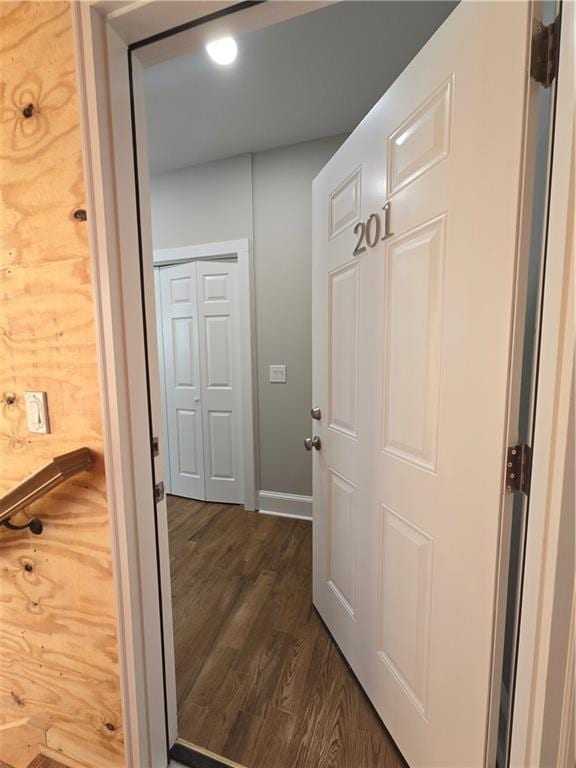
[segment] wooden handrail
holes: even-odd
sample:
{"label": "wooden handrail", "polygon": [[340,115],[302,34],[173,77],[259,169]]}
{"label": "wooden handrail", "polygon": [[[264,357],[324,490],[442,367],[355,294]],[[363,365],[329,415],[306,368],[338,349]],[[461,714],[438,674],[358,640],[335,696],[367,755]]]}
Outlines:
{"label": "wooden handrail", "polygon": [[22,481],[20,484],[0,498],[0,524],[10,517],[61,484],[66,480],[82,471],[92,468],[95,460],[90,449],[84,447],[56,457],[48,464]]}

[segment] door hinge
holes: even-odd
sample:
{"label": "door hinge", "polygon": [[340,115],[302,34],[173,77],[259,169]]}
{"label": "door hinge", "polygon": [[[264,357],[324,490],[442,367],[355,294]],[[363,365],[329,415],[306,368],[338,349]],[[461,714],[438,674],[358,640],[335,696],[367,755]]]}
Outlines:
{"label": "door hinge", "polygon": [[560,26],[560,16],[558,15],[554,21],[547,25],[538,20],[534,20],[532,39],[530,73],[532,78],[546,88],[550,87],[557,75],[559,52]]}
{"label": "door hinge", "polygon": [[160,481],[155,485],[154,490],[154,495],[156,504],[160,503],[164,499],[165,495],[165,489],[164,482]]}
{"label": "door hinge", "polygon": [[511,493],[520,492],[529,496],[531,469],[532,450],[529,445],[523,443],[508,447],[507,451],[506,472],[506,492]]}
{"label": "door hinge", "polygon": [[155,436],[152,439],[152,449],[153,457],[158,457],[159,455],[159,438]]}

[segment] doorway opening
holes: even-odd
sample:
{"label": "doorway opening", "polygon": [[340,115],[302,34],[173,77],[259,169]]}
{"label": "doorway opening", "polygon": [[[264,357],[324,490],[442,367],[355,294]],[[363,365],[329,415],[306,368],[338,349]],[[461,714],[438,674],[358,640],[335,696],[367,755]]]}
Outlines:
{"label": "doorway opening", "polygon": [[[417,8],[385,3],[342,4],[315,8],[276,23],[234,34],[238,60],[227,66],[212,61],[204,45],[144,71],[143,81],[150,187],[150,206],[165,477],[179,752],[188,746],[246,766],[269,768],[271,750],[277,766],[314,765],[334,753],[335,765],[400,766],[405,762],[312,602],[312,452],[303,445],[312,425],[312,321],[313,181],[392,82],[454,8],[454,3],[419,4]],[[247,258],[246,280],[241,288],[233,273],[239,241]],[[242,332],[234,314],[234,303],[246,309]],[[339,234],[349,235],[355,222],[338,222]],[[345,218],[346,191],[333,211]],[[244,499],[239,477],[255,489]],[[245,11],[230,17],[230,33]],[[255,427],[251,445],[244,439],[252,423]],[[216,274],[214,254],[224,257]],[[381,47],[384,33],[388,43],[386,56]]]}
{"label": "doorway opening", "polygon": [[[143,280],[155,280],[155,302],[146,306],[151,403],[155,433],[161,437],[155,475],[166,478],[167,502],[159,501],[168,732],[180,759],[194,752],[253,768],[284,765],[393,766],[432,760],[457,761],[495,751],[503,626],[494,625],[494,583],[505,584],[508,549],[499,550],[501,518],[502,447],[518,426],[508,395],[521,372],[509,369],[524,317],[515,315],[514,295],[525,290],[516,222],[501,211],[519,211],[525,169],[526,7],[506,8],[502,46],[516,45],[508,80],[487,96],[476,76],[481,53],[476,25],[494,29],[493,11],[454,9],[455,3],[356,3],[274,5],[282,18],[262,20],[254,3],[192,29],[186,51],[142,71],[141,116],[136,118],[143,222]],[[471,424],[486,475],[485,497],[469,502],[467,523],[453,517],[457,504],[443,471],[463,476],[467,459],[454,450],[458,420],[448,406],[465,411],[461,394],[474,392],[484,417]],[[473,255],[468,214],[491,174],[473,166],[480,146],[491,161],[492,176],[501,175],[500,202],[492,201],[497,236],[489,264]],[[459,663],[475,708],[449,744],[437,735],[458,697],[441,697],[449,658]],[[500,285],[489,319],[474,299],[479,285]],[[462,169],[478,172],[479,187],[465,204],[452,190],[463,188]],[[487,99],[481,129],[471,121],[464,95]],[[477,346],[474,365],[463,364],[460,323]],[[208,45],[224,41],[231,61],[213,60]],[[466,560],[474,555],[485,579],[466,578]],[[469,51],[445,58],[455,38],[470,41]],[[487,367],[496,374],[489,393],[477,383]],[[463,624],[454,609],[468,601],[476,607]],[[508,132],[501,133],[492,115],[508,110]],[[511,160],[517,173],[501,174],[500,154]],[[473,674],[471,655],[487,674],[482,680]],[[459,264],[454,254],[464,249],[468,260]],[[464,634],[456,648],[448,638]]]}

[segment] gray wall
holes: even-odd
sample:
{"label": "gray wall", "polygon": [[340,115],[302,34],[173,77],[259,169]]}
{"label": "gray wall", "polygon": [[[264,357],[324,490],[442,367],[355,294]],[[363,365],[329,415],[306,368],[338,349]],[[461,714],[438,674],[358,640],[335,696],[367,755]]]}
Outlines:
{"label": "gray wall", "polygon": [[151,202],[153,243],[155,248],[167,248],[252,237],[251,155],[246,154],[223,160],[177,170],[155,176],[151,180]]}
{"label": "gray wall", "polygon": [[[311,458],[303,449],[303,439],[311,433],[312,423],[310,417],[312,381],[311,332],[311,203],[311,182],[345,138],[341,136],[255,154],[253,160],[254,237],[257,309],[257,330],[261,473],[263,489],[310,495],[312,487]],[[287,384],[268,384],[268,366],[274,363],[287,363]]]}
{"label": "gray wall", "polygon": [[[250,237],[254,248],[256,311],[256,338],[258,369],[258,405],[260,468],[260,490],[311,495],[311,457],[304,451],[303,440],[311,431],[309,412],[311,404],[311,184],[313,179],[344,140],[346,136],[336,136],[178,170],[151,178],[152,224],[155,249]],[[287,364],[287,384],[269,384],[268,366],[275,363]]]}

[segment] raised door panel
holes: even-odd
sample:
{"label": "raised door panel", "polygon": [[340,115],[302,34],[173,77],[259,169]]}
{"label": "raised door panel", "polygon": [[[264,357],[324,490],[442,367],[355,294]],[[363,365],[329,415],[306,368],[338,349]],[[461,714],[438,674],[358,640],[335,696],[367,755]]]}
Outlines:
{"label": "raised door panel", "polygon": [[184,477],[201,478],[201,466],[198,453],[196,436],[201,428],[199,423],[201,418],[200,413],[196,410],[192,410],[178,409],[176,413],[177,434],[178,446],[178,473],[180,477]]}
{"label": "raised door panel", "polygon": [[234,481],[236,477],[235,470],[233,414],[229,411],[209,411],[209,423],[210,464],[209,477],[213,480],[219,480]]}
{"label": "raised door panel", "polygon": [[432,540],[426,533],[381,504],[380,508],[381,524],[379,549],[380,579],[378,614],[378,655],[403,690],[424,717],[427,713],[427,687],[429,650],[432,565]]}
{"label": "raised door panel", "polygon": [[230,315],[219,315],[205,317],[206,368],[206,387],[211,388],[232,388],[231,336]]}
{"label": "raised door panel", "polygon": [[358,395],[358,313],[359,309],[358,296],[358,266],[355,261],[331,273],[329,277],[329,363],[328,374],[329,424],[331,428],[352,437],[356,437],[357,429]]}
{"label": "raised door panel", "polygon": [[453,79],[451,76],[444,84],[411,115],[407,119],[388,139],[388,188],[391,195],[413,182],[442,160],[448,155],[450,146],[451,114]]}
{"label": "raised door panel", "polygon": [[414,230],[391,242],[387,256],[384,301],[385,325],[385,357],[383,391],[383,450],[432,471],[436,470],[438,434],[438,413],[441,355],[442,301],[442,284],[444,253],[444,216]]}
{"label": "raised door panel", "polygon": [[203,302],[227,301],[230,300],[230,280],[228,275],[224,274],[206,274],[202,276],[202,286]]}
{"label": "raised door panel", "polygon": [[337,186],[330,196],[329,207],[329,228],[328,235],[330,239],[336,237],[356,223],[360,220],[361,202],[361,169],[359,168]]}
{"label": "raised door panel", "polygon": [[195,348],[195,329],[196,317],[181,317],[172,319],[172,349],[173,383],[176,388],[197,387],[196,374],[197,362]]}
{"label": "raised door panel", "polygon": [[356,533],[357,517],[356,490],[355,485],[329,467],[328,472],[327,507],[327,524],[326,528],[327,542],[327,581],[341,605],[350,616],[354,617],[356,598]]}

